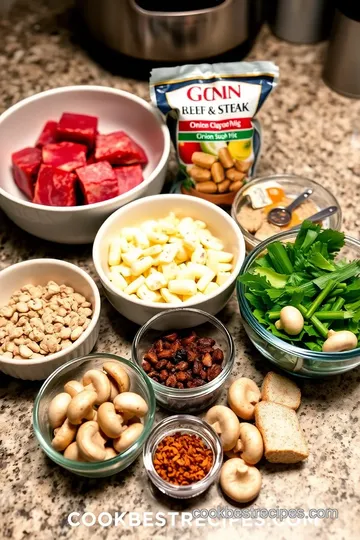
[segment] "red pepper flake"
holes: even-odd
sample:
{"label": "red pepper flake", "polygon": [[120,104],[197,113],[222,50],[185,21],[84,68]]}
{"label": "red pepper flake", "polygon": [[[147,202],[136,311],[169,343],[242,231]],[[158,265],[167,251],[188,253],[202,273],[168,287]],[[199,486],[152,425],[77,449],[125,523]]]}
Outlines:
{"label": "red pepper flake", "polygon": [[[154,467],[156,471],[162,479],[172,484],[179,485],[188,485],[199,481],[207,475],[211,469],[213,462],[213,454],[212,450],[208,448],[203,440],[199,436],[178,432],[173,435],[165,437],[158,445],[153,458]],[[188,456],[190,452],[192,456],[191,461]]]}

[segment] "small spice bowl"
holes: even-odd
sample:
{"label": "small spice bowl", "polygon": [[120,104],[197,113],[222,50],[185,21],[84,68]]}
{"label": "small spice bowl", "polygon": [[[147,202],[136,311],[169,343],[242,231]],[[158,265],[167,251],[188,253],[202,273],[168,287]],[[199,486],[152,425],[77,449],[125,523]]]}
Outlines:
{"label": "small spice bowl", "polygon": [[[225,383],[231,372],[234,362],[235,349],[233,339],[224,325],[215,317],[203,311],[193,308],[175,308],[170,311],[162,312],[156,315],[140,328],[134,339],[132,347],[132,359],[147,377],[153,387],[157,402],[165,408],[177,412],[196,413],[200,410],[207,408],[217,399]],[[223,353],[222,371],[213,380],[195,388],[186,388],[180,389],[164,385],[147,376],[142,366],[144,355],[158,339],[166,333],[184,328],[184,326],[196,328],[196,333],[202,337],[210,337],[214,339],[217,347],[221,349]]]}
{"label": "small spice bowl", "polygon": [[[211,426],[199,418],[189,415],[176,415],[167,418],[155,426],[150,435],[143,449],[143,459],[146,471],[153,484],[163,493],[171,497],[181,499],[188,499],[199,495],[209,488],[212,483],[216,480],[220,471],[223,459],[223,452],[220,440],[218,436]],[[206,476],[200,480],[188,485],[181,486],[173,484],[164,480],[156,471],[153,461],[156,450],[159,444],[165,437],[173,435],[179,432],[183,434],[197,435],[213,453],[213,460],[211,468]]]}

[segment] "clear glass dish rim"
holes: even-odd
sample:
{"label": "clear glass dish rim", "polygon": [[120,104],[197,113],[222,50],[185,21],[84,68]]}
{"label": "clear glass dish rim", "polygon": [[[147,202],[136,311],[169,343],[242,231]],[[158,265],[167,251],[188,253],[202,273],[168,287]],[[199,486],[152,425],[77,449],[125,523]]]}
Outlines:
{"label": "clear glass dish rim", "polygon": [[[225,381],[231,372],[234,363],[235,353],[235,347],[233,338],[223,323],[213,315],[197,308],[185,307],[179,307],[171,310],[158,313],[146,322],[137,332],[132,343],[131,356],[132,360],[141,370],[150,382],[156,394],[165,396],[168,398],[187,398],[205,396],[211,393]],[[229,349],[228,360],[223,370],[218,377],[202,386],[194,388],[176,389],[164,386],[149,378],[141,366],[141,360],[137,354],[138,345],[142,337],[152,324],[156,321],[171,314],[186,311],[203,316],[216,327],[223,332],[226,337]]]}
{"label": "clear glass dish rim", "polygon": [[[156,403],[154,391],[151,385],[138,366],[131,361],[114,354],[104,352],[91,354],[79,357],[63,364],[52,373],[43,383],[35,399],[33,411],[33,423],[35,435],[43,451],[56,463],[68,469],[75,470],[82,472],[95,472],[113,466],[125,460],[130,456],[138,451],[143,445],[151,431],[154,422],[156,407]],[[137,373],[144,382],[149,392],[150,399],[148,420],[138,440],[129,448],[122,453],[111,459],[99,462],[79,462],[65,458],[61,453],[56,451],[47,443],[42,434],[38,421],[38,416],[40,403],[49,385],[59,374],[64,368],[74,364],[74,366],[81,360],[90,360],[94,358],[99,358],[104,357],[123,363]]]}
{"label": "clear glass dish rim", "polygon": [[[335,196],[325,187],[314,180],[301,175],[282,173],[276,173],[278,174],[266,175],[259,177],[253,178],[239,190],[235,198],[231,207],[231,215],[240,229],[246,241],[255,249],[260,243],[258,239],[241,226],[237,219],[237,208],[241,199],[242,199],[244,191],[252,185],[271,180],[290,180],[297,181],[301,180],[317,186],[327,192],[333,200],[332,204],[337,206],[339,210],[336,215],[338,220],[337,230],[340,230],[342,222],[342,211],[339,203]],[[289,232],[288,230],[283,232]],[[274,239],[274,236],[270,237]]]}
{"label": "clear glass dish rim", "polygon": [[[360,355],[360,347],[348,351],[328,353],[317,352],[305,349],[289,344],[267,331],[255,318],[244,295],[245,291],[245,286],[237,280],[236,291],[241,314],[245,320],[255,332],[267,342],[275,346],[280,350],[285,353],[303,357],[310,360],[314,360],[324,362],[344,361]],[[296,236],[297,231],[284,231],[262,242],[254,248],[246,258],[244,262],[239,275],[245,273],[260,253],[266,249],[269,244],[275,241],[289,239]],[[350,236],[345,235],[345,248],[347,244],[360,250],[360,241]]]}
{"label": "clear glass dish rim", "polygon": [[[203,492],[216,480],[223,462],[223,451],[220,439],[215,431],[210,425],[200,418],[196,416],[184,414],[178,414],[166,418],[157,424],[152,431],[145,444],[143,450],[143,460],[146,471],[153,484],[162,492],[174,498],[184,499],[193,497]],[[200,439],[204,430],[212,438],[215,448],[213,465],[210,471],[203,479],[188,486],[179,486],[173,485],[163,480],[155,470],[152,459],[152,453],[151,448],[159,433],[166,428],[170,431],[176,430],[180,431],[184,430],[186,433],[186,427],[182,428],[181,424],[193,424],[195,430],[197,427]],[[162,438],[167,437],[165,432]]]}

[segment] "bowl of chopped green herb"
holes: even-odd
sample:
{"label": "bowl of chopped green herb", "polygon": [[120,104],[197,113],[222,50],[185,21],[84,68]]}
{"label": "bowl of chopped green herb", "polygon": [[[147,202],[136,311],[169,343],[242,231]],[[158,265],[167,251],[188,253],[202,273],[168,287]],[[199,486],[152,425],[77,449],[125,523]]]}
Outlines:
{"label": "bowl of chopped green herb", "polygon": [[[245,260],[237,281],[237,293],[240,310],[246,332],[254,345],[267,359],[286,371],[302,377],[316,378],[343,373],[360,365],[360,241],[331,229],[321,229],[320,225],[305,221],[298,231],[286,231],[264,241],[255,248]],[[303,320],[296,334],[287,333],[283,324],[284,308],[289,306],[296,308],[298,317]]]}

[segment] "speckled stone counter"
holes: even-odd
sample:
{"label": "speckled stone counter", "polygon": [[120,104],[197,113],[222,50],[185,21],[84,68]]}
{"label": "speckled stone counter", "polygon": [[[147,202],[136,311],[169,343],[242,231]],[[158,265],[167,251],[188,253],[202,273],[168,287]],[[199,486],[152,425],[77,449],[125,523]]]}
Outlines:
{"label": "speckled stone counter", "polygon": [[[299,414],[312,452],[305,463],[294,466],[262,464],[263,486],[259,497],[249,508],[303,508],[306,512],[311,508],[329,508],[338,510],[338,519],[295,520],[291,523],[272,519],[227,520],[182,522],[181,513],[197,508],[208,509],[231,503],[225,501],[217,485],[213,485],[207,493],[190,503],[175,503],[152,492],[140,459],[125,472],[109,479],[89,480],[74,476],[54,465],[40,450],[33,434],[31,416],[33,401],[41,383],[22,382],[0,375],[0,537],[17,539],[80,538],[115,538],[126,536],[137,539],[189,538],[245,538],[274,539],[331,538],[351,540],[359,529],[360,441],[359,423],[360,371],[356,371],[321,382],[301,382],[303,400]],[[259,173],[283,172],[304,174],[328,186],[338,198],[344,214],[344,229],[355,236],[359,235],[360,217],[360,102],[344,98],[330,91],[320,79],[325,45],[296,46],[275,40],[265,28],[250,56],[251,59],[269,59],[279,64],[281,75],[279,87],[269,99],[259,115],[264,131],[264,143]],[[0,25],[0,111],[24,97],[45,89],[63,85],[92,83],[118,87],[148,98],[147,84],[112,74],[96,64],[78,44],[71,25],[70,3],[49,1],[37,2],[30,1],[22,3]],[[57,257],[77,264],[95,277],[90,246],[59,246],[35,239],[19,229],[1,214],[0,268],[30,258]],[[234,298],[220,316],[231,332],[236,342],[236,364],[233,374],[251,377],[259,384],[270,367],[252,347],[241,326],[237,304]],[[119,316],[104,298],[101,331],[96,350],[119,354],[129,358],[130,346],[136,327]],[[66,519],[70,512],[115,513],[127,512],[126,517],[115,526],[70,527]],[[130,512],[138,512],[142,520],[145,512],[165,512],[165,520],[159,520],[158,526],[129,526]]]}

